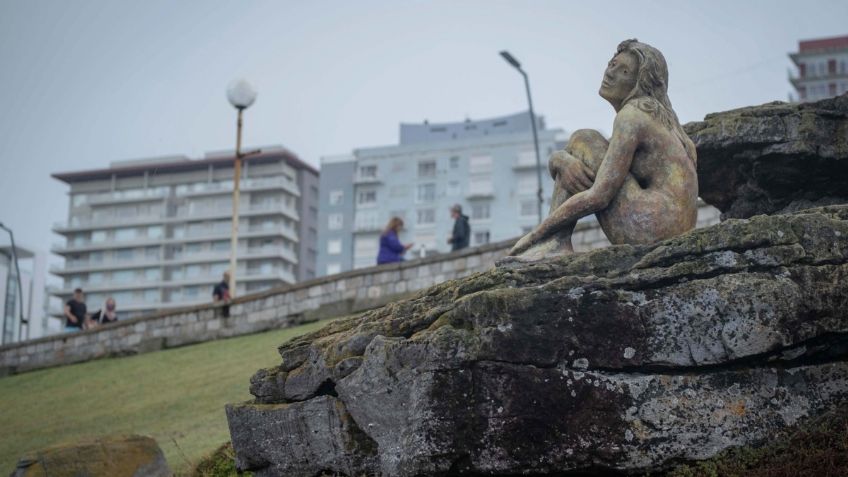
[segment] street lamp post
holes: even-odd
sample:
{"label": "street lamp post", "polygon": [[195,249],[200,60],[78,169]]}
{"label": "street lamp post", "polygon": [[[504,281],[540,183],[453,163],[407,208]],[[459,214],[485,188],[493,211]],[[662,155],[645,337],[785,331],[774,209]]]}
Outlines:
{"label": "street lamp post", "polygon": [[237,124],[237,133],[234,166],[233,189],[232,206],[233,204],[231,235],[231,252],[229,269],[230,273],[230,280],[229,287],[231,296],[235,296],[237,283],[236,277],[238,239],[240,178],[243,159],[247,155],[241,152],[242,123],[243,111],[253,104],[256,98],[257,94],[250,84],[243,79],[232,81],[227,89],[227,97],[229,101],[238,111]]}
{"label": "street lamp post", "polygon": [[[12,230],[0,222],[0,228],[8,232],[10,237],[12,256],[16,272],[18,294],[19,298],[18,310],[19,312],[19,329],[18,331],[19,341],[22,337],[22,328],[25,323],[27,326],[27,338],[29,335],[29,324],[28,319],[24,319],[23,312],[24,304],[22,291],[21,278],[15,242]],[[5,338],[5,330],[6,326],[5,319],[6,316],[4,311],[2,335],[0,335],[0,344],[2,344]]]}
{"label": "street lamp post", "polygon": [[543,200],[542,177],[542,173],[535,114],[534,114],[528,76],[519,63],[509,52],[504,50],[499,53],[507,62],[520,72],[524,79],[529,107],[530,118],[533,136],[535,150],[537,175],[538,217],[538,222],[541,223],[543,219],[542,212]]}

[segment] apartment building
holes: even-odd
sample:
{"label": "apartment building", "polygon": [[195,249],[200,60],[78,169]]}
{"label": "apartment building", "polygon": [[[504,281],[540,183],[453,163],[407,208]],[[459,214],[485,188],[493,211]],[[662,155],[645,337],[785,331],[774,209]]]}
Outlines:
{"label": "apartment building", "polygon": [[[318,274],[329,274],[375,265],[381,230],[392,216],[402,217],[406,231],[400,236],[403,242],[416,244],[407,254],[411,257],[451,251],[447,240],[454,226],[448,208],[458,203],[469,217],[472,232],[471,246],[512,238],[527,232],[538,223],[537,170],[530,116],[524,112],[506,116],[475,121],[434,124],[427,122],[416,124],[400,124],[400,144],[356,149],[351,154],[321,158],[321,171],[318,256]],[[542,168],[543,214],[547,214],[553,184],[547,169],[547,158],[556,149],[563,146],[567,138],[562,130],[545,128],[543,117],[536,116]]]}
{"label": "apartment building", "polygon": [[[65,300],[77,286],[85,290],[89,307],[96,308],[109,296],[115,298],[121,316],[128,317],[157,310],[209,302],[213,286],[229,267],[234,157],[229,153],[209,153],[205,158],[192,160],[185,157],[174,157],[114,162],[109,168],[53,174],[54,178],[69,184],[68,222],[54,225],[53,231],[66,239],[51,250],[65,258],[64,267],[50,271],[63,279],[63,287],[56,294]],[[259,154],[245,158],[240,185],[239,236],[236,296],[315,277],[319,172],[282,147],[267,147]]]}
{"label": "apartment building", "polygon": [[802,102],[815,101],[848,93],[848,36],[834,37],[800,41],[798,51],[789,55],[791,59],[797,68],[797,75],[790,74],[790,81],[795,89],[798,100]]}

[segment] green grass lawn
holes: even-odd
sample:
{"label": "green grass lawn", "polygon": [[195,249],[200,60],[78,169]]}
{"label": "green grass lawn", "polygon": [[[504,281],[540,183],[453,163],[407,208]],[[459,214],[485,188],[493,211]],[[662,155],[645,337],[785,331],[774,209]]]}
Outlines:
{"label": "green grass lawn", "polygon": [[22,453],[62,442],[72,442],[80,437],[122,433],[135,433],[154,437],[163,450],[171,469],[181,474],[188,471],[202,458],[230,439],[223,405],[250,399],[249,379],[257,369],[280,364],[277,346],[295,336],[318,329],[328,321],[323,321],[297,327],[123,358],[108,359],[32,372],[0,379],[0,428],[4,434],[0,442],[0,475],[8,475]]}

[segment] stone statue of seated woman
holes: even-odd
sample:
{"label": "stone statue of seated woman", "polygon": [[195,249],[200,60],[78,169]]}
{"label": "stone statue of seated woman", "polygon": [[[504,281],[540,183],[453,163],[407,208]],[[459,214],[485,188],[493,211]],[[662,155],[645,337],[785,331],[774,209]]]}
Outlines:
{"label": "stone statue of seated woman", "polygon": [[571,236],[578,219],[594,213],[611,244],[647,244],[675,236],[691,230],[696,223],[698,188],[695,146],[683,130],[667,96],[668,72],[666,61],[660,51],[636,40],[628,40],[621,43],[605,71],[599,94],[611,104],[616,112],[611,139],[607,141],[599,132],[592,130],[578,130],[573,133],[565,150],[554,153],[549,160],[549,170],[555,183],[549,216],[537,227],[517,242],[509,254],[531,260],[551,255],[573,252]]}

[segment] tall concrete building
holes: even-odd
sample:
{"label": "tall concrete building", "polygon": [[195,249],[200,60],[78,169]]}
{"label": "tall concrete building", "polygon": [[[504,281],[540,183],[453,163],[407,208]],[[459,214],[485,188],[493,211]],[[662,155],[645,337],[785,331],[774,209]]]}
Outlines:
{"label": "tall concrete building", "polygon": [[[471,220],[471,246],[515,237],[529,230],[538,223],[537,202],[537,169],[529,113],[518,114],[476,121],[436,124],[401,124],[399,145],[357,149],[348,155],[321,158],[321,192],[317,270],[319,274],[331,274],[376,264],[380,232],[392,216],[401,217],[405,223],[405,232],[401,234],[401,241],[415,243],[407,257],[451,251],[447,241],[454,226],[448,209],[458,202]],[[547,214],[553,184],[547,170],[547,157],[567,139],[560,129],[545,129],[543,117],[537,116],[544,196],[543,214]]]}
{"label": "tall concrete building", "polygon": [[[79,286],[86,291],[89,308],[98,308],[109,295],[115,299],[121,316],[128,317],[156,310],[209,302],[213,286],[229,267],[233,177],[233,155],[229,152],[194,160],[183,157],[175,157],[116,162],[106,169],[53,174],[55,178],[70,185],[70,203],[67,223],[56,224],[53,231],[65,237],[65,243],[54,245],[53,252],[65,258],[65,267],[50,271],[64,279],[64,285],[57,295],[65,299]],[[319,172],[282,147],[272,147],[246,159],[242,172],[241,184],[237,280],[236,296],[315,277]]]}
{"label": "tall concrete building", "polygon": [[802,102],[815,101],[848,93],[848,36],[835,37],[800,41],[798,51],[789,55],[797,68],[797,75],[790,74],[790,81],[795,89],[798,100]]}

